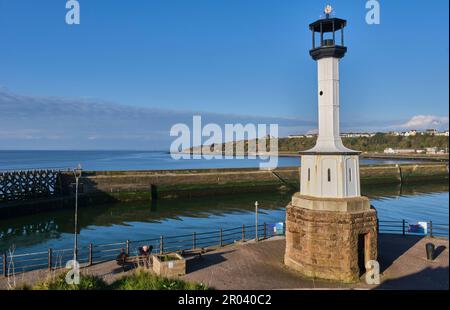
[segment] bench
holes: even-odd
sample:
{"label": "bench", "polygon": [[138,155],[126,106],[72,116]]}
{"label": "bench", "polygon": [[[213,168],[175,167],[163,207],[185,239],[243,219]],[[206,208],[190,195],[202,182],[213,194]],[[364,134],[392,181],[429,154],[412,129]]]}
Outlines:
{"label": "bench", "polygon": [[125,266],[128,265],[132,264],[135,268],[140,266],[144,266],[146,268],[150,268],[151,265],[152,267],[152,256],[150,255],[146,255],[144,256],[125,256],[116,259],[117,264],[123,268],[123,271],[125,271]]}
{"label": "bench", "polygon": [[192,256],[200,258],[202,257],[202,255],[208,252],[207,249],[203,248],[198,248],[200,249],[182,250],[178,251],[179,254],[184,257],[188,256]]}

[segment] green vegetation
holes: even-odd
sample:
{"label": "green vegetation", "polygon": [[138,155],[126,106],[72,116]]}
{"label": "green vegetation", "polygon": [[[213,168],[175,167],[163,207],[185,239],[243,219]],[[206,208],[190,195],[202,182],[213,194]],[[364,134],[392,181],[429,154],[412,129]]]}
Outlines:
{"label": "green vegetation", "polygon": [[100,277],[91,275],[81,275],[79,285],[67,284],[65,280],[66,273],[59,274],[55,277],[50,277],[44,281],[38,283],[32,287],[27,286],[23,286],[17,289],[24,290],[206,290],[209,288],[203,284],[186,282],[181,280],[164,278],[156,275],[147,270],[142,268],[138,268],[131,275],[127,275],[117,280],[109,285]]}
{"label": "green vegetation", "polygon": [[162,262],[165,262],[179,260],[179,258],[177,256],[173,255],[160,255],[159,257],[158,255],[158,259]]}
{"label": "green vegetation", "polygon": [[[378,133],[371,137],[345,138],[342,139],[344,145],[348,148],[364,152],[383,152],[386,148],[409,149],[424,149],[428,147],[433,147],[444,148],[448,147],[448,137],[443,136],[423,135],[419,135],[407,137],[390,135],[383,133]],[[279,138],[279,152],[294,152],[306,150],[314,146],[317,138]]]}
{"label": "green vegetation", "polygon": [[107,284],[100,278],[95,276],[89,275],[80,275],[80,284],[67,284],[65,278],[67,273],[62,273],[53,278],[49,278],[44,281],[39,283],[32,287],[33,290],[102,290],[107,288]]}
{"label": "green vegetation", "polygon": [[[448,146],[448,137],[430,135],[426,134],[406,137],[402,136],[396,136],[384,133],[378,133],[371,137],[343,138],[342,141],[345,146],[352,149],[364,152],[383,152],[386,148],[409,149],[424,149],[428,147],[436,147],[444,149]],[[312,148],[316,143],[316,137],[310,138],[278,138],[278,152],[294,153]],[[245,141],[244,148],[246,153],[248,148],[248,141]],[[269,151],[269,138],[266,142],[267,147],[267,151]],[[223,152],[225,149],[225,145],[222,145]]]}
{"label": "green vegetation", "polygon": [[157,276],[144,269],[137,269],[132,275],[126,276],[113,283],[111,286],[112,289],[121,290],[206,290],[208,289],[205,285],[196,283],[192,283],[174,279],[170,279]]}

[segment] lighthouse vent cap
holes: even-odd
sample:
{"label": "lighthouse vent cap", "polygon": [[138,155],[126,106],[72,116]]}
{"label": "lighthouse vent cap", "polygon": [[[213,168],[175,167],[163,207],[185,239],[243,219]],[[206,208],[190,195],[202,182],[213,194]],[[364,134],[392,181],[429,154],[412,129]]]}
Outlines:
{"label": "lighthouse vent cap", "polygon": [[310,30],[317,32],[322,32],[324,33],[336,31],[341,29],[345,27],[347,23],[347,21],[343,19],[335,18],[327,18],[325,19],[321,19],[314,22],[309,25]]}

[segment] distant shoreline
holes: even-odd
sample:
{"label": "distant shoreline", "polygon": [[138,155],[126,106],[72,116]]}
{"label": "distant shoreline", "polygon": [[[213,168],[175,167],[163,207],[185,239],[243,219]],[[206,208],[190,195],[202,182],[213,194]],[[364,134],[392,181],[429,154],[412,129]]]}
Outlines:
{"label": "distant shoreline", "polygon": [[[362,153],[360,156],[367,159],[374,159],[411,160],[419,160],[445,162],[449,162],[449,154],[396,154],[374,153]],[[253,156],[257,156],[261,155],[263,156],[292,157],[296,157],[300,158],[302,156],[298,153],[288,152],[278,152],[278,154],[268,153],[249,153],[251,154],[243,153],[233,154],[233,156],[246,156],[250,155]],[[221,153],[206,153],[196,152],[190,151],[192,152],[181,152],[177,154],[206,155],[212,156],[214,155],[218,155]],[[221,156],[227,156],[223,151]]]}

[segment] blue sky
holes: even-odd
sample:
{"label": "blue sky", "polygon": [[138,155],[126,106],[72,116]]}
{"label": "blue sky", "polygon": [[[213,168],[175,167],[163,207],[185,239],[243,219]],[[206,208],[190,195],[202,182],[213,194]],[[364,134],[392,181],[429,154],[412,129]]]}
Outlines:
{"label": "blue sky", "polygon": [[[321,1],[273,0],[148,0],[137,1],[79,0],[81,8],[81,25],[65,25],[65,0],[0,0],[0,149],[15,148],[165,148],[171,139],[168,135],[172,122],[186,121],[194,114],[200,114],[219,123],[243,121],[280,123],[282,134],[307,132],[317,127],[316,65],[309,55],[311,40],[308,24],[319,18],[326,3]],[[448,0],[421,1],[413,0],[381,1],[381,25],[368,25],[365,21],[365,1],[328,1],[335,9],[336,16],[347,19],[346,44],[349,49],[341,64],[341,117],[343,129],[367,131],[429,127],[448,128],[449,75]],[[92,126],[102,112],[109,117],[101,126]],[[161,114],[165,115],[164,122],[153,122]],[[73,118],[77,123],[65,128]]]}

